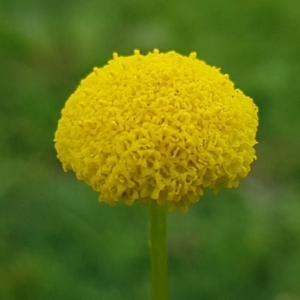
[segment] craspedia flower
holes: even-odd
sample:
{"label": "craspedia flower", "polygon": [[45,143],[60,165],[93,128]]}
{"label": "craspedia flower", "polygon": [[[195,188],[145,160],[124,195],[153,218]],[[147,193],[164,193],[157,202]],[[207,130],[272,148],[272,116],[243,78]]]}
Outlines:
{"label": "craspedia flower", "polygon": [[191,203],[196,203],[207,187],[217,191],[222,187],[237,187],[241,178],[245,177],[249,172],[251,163],[256,159],[254,147],[258,123],[257,108],[251,99],[235,88],[227,75],[197,59],[194,52],[188,58],[173,52],[161,53],[157,50],[143,56],[136,50],[132,56],[120,57],[115,53],[112,60],[104,67],[95,69],[80,85],[67,101],[62,113],[55,136],[55,146],[64,170],[73,170],[79,180],[83,180],[100,194],[99,200],[113,205],[121,200],[130,205],[138,200],[146,204],[152,199],[160,204],[169,203],[171,209],[179,208],[185,211]]}

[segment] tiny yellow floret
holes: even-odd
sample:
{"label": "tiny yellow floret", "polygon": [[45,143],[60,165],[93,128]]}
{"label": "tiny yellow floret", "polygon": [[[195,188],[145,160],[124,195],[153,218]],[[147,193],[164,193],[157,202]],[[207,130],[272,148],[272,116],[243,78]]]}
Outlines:
{"label": "tiny yellow floret", "polygon": [[147,205],[152,198],[160,204],[169,203],[171,209],[187,210],[189,204],[197,202],[207,187],[217,191],[222,187],[237,187],[240,179],[246,177],[250,170],[250,165],[256,158],[254,146],[256,142],[256,133],[258,125],[258,109],[251,99],[235,88],[228,75],[220,73],[218,69],[210,66],[197,58],[196,53],[191,53],[188,58],[173,52],[161,53],[157,49],[144,56],[136,49],[133,56],[123,57],[113,53],[113,59],[104,67],[95,69],[80,85],[66,102],[55,136],[55,147],[65,170],[73,170],[79,180],[83,180],[100,194],[99,199],[112,205],[122,200],[130,206],[137,200]]}

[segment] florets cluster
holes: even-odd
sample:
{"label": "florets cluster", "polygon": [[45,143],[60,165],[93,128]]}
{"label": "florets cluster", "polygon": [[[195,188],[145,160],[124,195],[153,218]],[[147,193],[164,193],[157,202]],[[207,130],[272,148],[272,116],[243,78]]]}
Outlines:
{"label": "florets cluster", "polygon": [[113,59],[104,67],[95,69],[80,85],[67,101],[55,135],[55,147],[65,170],[74,170],[78,179],[83,180],[96,191],[100,192],[99,200],[113,205],[121,200],[130,205],[138,200],[146,204],[152,199],[162,204],[169,203],[171,208],[187,210],[189,204],[197,202],[206,187],[217,191],[221,187],[237,187],[240,179],[246,176],[250,170],[250,165],[256,157],[254,147],[258,123],[257,108],[251,99],[235,88],[228,76],[221,74],[219,70],[197,59],[194,52],[187,58],[174,52],[162,53],[155,50],[147,55],[142,55],[136,50],[133,56],[123,57],[114,54]]}

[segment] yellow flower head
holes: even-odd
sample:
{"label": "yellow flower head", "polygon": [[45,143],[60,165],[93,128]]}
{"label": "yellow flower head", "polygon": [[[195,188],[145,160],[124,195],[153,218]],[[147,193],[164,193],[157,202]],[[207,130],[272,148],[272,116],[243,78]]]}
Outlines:
{"label": "yellow flower head", "polygon": [[222,75],[217,68],[209,66],[197,58],[194,52],[187,58],[174,52],[160,53],[157,49],[147,55],[141,55],[137,49],[131,57],[119,57],[116,53],[108,64],[102,68],[96,68],[80,85],[67,101],[55,135],[55,147],[65,170],[73,170],[79,180],[83,180],[96,191],[100,192],[99,200],[113,205],[121,200],[131,206],[137,199],[146,205],[152,198],[160,204],[169,203],[171,209],[179,208],[186,211],[189,205],[198,201],[205,188],[211,188],[218,192],[220,187],[237,187],[240,179],[246,176],[250,170],[250,165],[256,157],[254,147],[258,123],[257,108],[251,99],[235,88],[227,75]]}

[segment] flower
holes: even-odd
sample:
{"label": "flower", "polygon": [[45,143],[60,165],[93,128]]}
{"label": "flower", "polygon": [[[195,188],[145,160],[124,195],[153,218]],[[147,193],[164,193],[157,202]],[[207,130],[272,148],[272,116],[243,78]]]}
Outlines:
{"label": "flower", "polygon": [[129,206],[138,200],[147,205],[152,198],[162,205],[167,202],[171,209],[187,210],[189,204],[197,202],[207,187],[217,191],[222,187],[237,187],[241,178],[246,177],[250,170],[250,165],[256,158],[254,147],[258,121],[258,109],[251,99],[235,88],[228,75],[222,73],[217,69],[196,58],[196,53],[191,53],[188,58],[174,52],[160,53],[157,49],[144,56],[137,49],[132,56],[120,57],[115,53],[106,66],[96,69],[83,80],[77,89],[66,102],[55,136],[55,148],[65,171],[73,170],[79,180],[83,180],[100,194],[99,199],[112,205],[122,200]]}

